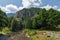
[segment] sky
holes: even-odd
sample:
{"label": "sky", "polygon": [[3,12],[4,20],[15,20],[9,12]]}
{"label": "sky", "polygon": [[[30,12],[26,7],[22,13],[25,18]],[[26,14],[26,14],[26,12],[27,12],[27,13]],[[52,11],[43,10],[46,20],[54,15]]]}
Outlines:
{"label": "sky", "polygon": [[7,13],[16,13],[18,11],[23,9],[24,8],[36,7],[41,8],[45,8],[47,10],[51,8],[55,9],[59,11],[60,11],[60,0],[0,0],[0,6],[1,10],[2,10]]}

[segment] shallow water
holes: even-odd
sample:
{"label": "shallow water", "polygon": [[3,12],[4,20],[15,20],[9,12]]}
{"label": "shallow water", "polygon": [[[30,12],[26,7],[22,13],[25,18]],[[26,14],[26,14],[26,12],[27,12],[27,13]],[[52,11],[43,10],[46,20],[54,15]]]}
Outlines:
{"label": "shallow water", "polygon": [[8,35],[1,35],[0,38],[0,40],[8,40],[9,36],[8,38]]}

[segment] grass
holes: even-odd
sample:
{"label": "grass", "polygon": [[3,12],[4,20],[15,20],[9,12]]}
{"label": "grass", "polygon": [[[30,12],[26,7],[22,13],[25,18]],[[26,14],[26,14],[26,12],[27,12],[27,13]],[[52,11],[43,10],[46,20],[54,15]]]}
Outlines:
{"label": "grass", "polygon": [[37,35],[31,36],[31,39],[34,40],[60,40],[60,39],[57,39],[53,37],[47,37],[47,35],[43,35],[39,34],[37,37]]}
{"label": "grass", "polygon": [[60,31],[54,33],[59,34],[60,34]]}
{"label": "grass", "polygon": [[[60,39],[53,37],[48,37],[46,36],[48,35],[43,33],[47,32],[47,30],[35,30],[29,29],[25,29],[24,32],[28,34],[30,36],[31,40],[60,40]],[[60,34],[60,31],[48,31],[49,32],[55,32],[56,34]]]}
{"label": "grass", "polygon": [[24,32],[28,34],[30,36],[32,36],[36,34],[36,31],[35,30],[25,29]]}
{"label": "grass", "polygon": [[11,31],[11,29],[7,27],[3,28],[1,33],[4,34],[9,34]]}
{"label": "grass", "polygon": [[[30,40],[60,40],[60,39],[50,36],[49,38],[46,33],[47,32],[53,32],[57,34],[60,34],[60,31],[52,31],[44,30],[40,30],[28,29],[24,29],[24,33],[28,34],[30,37],[28,37],[32,39]],[[2,29],[2,33],[9,34],[11,32],[10,29],[11,28],[6,27]]]}

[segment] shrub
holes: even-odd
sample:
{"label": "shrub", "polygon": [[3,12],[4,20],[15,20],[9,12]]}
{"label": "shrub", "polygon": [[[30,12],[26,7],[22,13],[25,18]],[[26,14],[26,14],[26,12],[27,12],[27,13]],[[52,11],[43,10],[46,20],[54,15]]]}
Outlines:
{"label": "shrub", "polygon": [[7,27],[6,27],[2,29],[2,33],[7,34],[9,34],[11,31],[11,29]]}
{"label": "shrub", "polygon": [[36,30],[25,29],[27,30],[23,31],[30,36],[32,36],[36,34]]}

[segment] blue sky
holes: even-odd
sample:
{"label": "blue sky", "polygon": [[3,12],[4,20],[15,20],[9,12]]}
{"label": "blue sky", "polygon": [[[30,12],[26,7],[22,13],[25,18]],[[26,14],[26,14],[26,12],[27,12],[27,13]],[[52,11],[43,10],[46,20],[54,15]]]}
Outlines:
{"label": "blue sky", "polygon": [[60,0],[43,0],[42,3],[43,1],[43,6],[48,4],[52,6],[56,5],[56,6],[60,7]]}
{"label": "blue sky", "polygon": [[11,4],[18,6],[21,6],[22,4],[22,0],[0,0],[0,4],[1,6],[5,6]]}
{"label": "blue sky", "polygon": [[4,12],[9,13],[14,13],[24,8],[34,7],[45,8],[48,10],[48,9],[52,8],[57,10],[60,11],[60,0],[0,0],[0,7]]}

